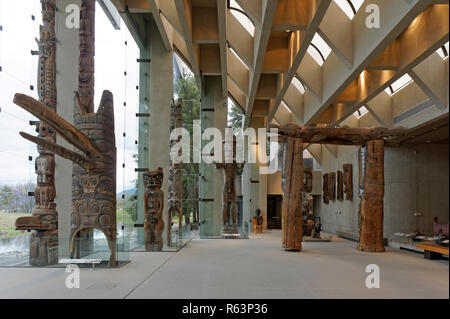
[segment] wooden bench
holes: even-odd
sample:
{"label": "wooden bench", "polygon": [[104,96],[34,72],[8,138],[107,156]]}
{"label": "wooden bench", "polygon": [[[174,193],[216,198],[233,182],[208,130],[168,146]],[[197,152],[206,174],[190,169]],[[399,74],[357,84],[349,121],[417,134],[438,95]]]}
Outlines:
{"label": "wooden bench", "polygon": [[417,244],[417,248],[423,249],[424,251],[424,258],[432,260],[438,259],[442,258],[442,255],[449,255],[449,249],[448,247],[440,246],[432,244]]}

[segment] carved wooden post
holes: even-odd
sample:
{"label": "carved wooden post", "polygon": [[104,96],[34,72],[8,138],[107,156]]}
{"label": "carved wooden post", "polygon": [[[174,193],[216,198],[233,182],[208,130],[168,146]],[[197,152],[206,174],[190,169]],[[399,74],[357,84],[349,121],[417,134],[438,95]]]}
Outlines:
{"label": "carved wooden post", "polygon": [[[54,181],[55,167],[54,154],[44,147],[38,146],[38,151],[40,155],[35,159],[35,171],[37,175],[37,185],[34,192],[35,202],[35,207],[32,213],[33,217],[24,217],[16,219],[16,228],[22,230],[32,230],[30,241],[30,264],[34,266],[44,266],[58,263],[58,214],[56,210],[56,205],[54,201],[56,195]],[[55,10],[56,8],[54,0],[41,0],[43,25],[40,26],[40,40],[37,41],[39,49],[38,78],[37,83],[38,89],[39,101],[52,110],[56,110],[55,60],[56,50],[55,25]],[[44,122],[41,121],[36,123],[38,137],[54,142],[56,141],[56,135],[54,130]]]}
{"label": "carved wooden post", "polygon": [[[177,150],[174,146],[177,144],[181,143],[182,139],[181,134],[177,140],[170,140],[170,153],[169,165],[170,167],[169,171],[168,200],[169,205],[168,214],[167,237],[167,245],[170,245],[172,240],[172,234],[171,230],[172,226],[172,212],[177,212],[179,217],[178,234],[181,235],[182,227],[182,164],[181,158],[182,154],[182,149],[180,146]],[[172,99],[170,117],[170,131],[172,132],[176,129],[182,129],[182,100],[179,98],[176,104]],[[172,154],[173,149],[176,153]]]}
{"label": "carved wooden post", "polygon": [[366,172],[365,177],[363,198],[361,204],[361,227],[359,237],[359,241],[358,250],[369,252],[384,252],[383,239],[383,208],[384,186],[384,140],[372,140],[367,143],[368,153]]}
{"label": "carved wooden post", "polygon": [[164,193],[161,189],[163,181],[163,170],[160,166],[157,170],[153,171],[146,170],[143,175],[143,180],[145,188],[144,199],[145,221],[144,225],[145,233],[145,249],[148,251],[162,251],[163,243],[162,235],[164,228],[164,222],[162,216],[164,205]]}
{"label": "carved wooden post", "polygon": [[285,143],[283,173],[284,173],[282,213],[282,221],[283,233],[282,237],[283,249],[299,251],[302,249],[302,200],[303,178],[304,171],[303,164],[303,146],[302,139],[294,138],[288,138]]}

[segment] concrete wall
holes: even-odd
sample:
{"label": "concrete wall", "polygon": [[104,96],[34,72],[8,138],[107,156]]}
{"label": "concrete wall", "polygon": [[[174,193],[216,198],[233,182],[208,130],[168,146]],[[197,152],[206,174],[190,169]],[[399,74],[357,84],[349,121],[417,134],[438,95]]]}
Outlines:
{"label": "concrete wall", "polygon": [[[448,145],[414,145],[395,148],[386,148],[385,157],[384,235],[391,235],[397,232],[412,232],[418,227],[420,231],[431,234],[433,217],[437,215],[442,223],[447,223],[449,218],[449,181],[448,176],[449,170]],[[322,173],[327,173],[343,169],[342,165],[346,163],[353,163],[353,201],[331,201],[328,205],[323,203],[322,197],[316,197],[314,205],[315,214],[321,217],[324,230],[333,233],[340,231],[358,234],[358,214],[360,201],[358,194],[359,175],[358,170],[358,147],[348,146],[338,146],[336,158],[327,148],[322,147]],[[420,218],[414,217],[414,212],[422,213]]]}
{"label": "concrete wall", "polygon": [[[75,28],[71,29],[67,28],[65,24],[66,18],[68,14],[65,11],[66,6],[70,4],[81,4],[81,0],[58,0],[56,3],[57,7],[56,16],[56,78],[57,100],[57,113],[70,123],[73,123],[73,107],[74,93],[78,87],[78,62],[79,50],[78,46],[79,30]],[[72,162],[55,155],[55,180],[56,194],[55,201],[57,206],[58,216],[59,238],[59,257],[68,256],[69,252],[69,239],[71,230],[72,190]],[[57,134],[57,143],[72,150],[72,146]]]}

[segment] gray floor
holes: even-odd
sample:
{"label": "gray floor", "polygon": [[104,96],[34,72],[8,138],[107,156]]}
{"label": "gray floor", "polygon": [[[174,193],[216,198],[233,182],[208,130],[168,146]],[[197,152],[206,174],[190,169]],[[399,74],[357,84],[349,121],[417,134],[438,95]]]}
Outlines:
{"label": "gray floor", "polygon": [[[81,289],[66,289],[65,279],[68,274],[64,269],[0,268],[0,298],[203,298],[449,298],[449,269],[448,260],[434,261],[426,260],[419,254],[390,249],[386,253],[370,254],[357,251],[353,242],[335,238],[332,243],[304,243],[304,252],[286,252],[280,249],[280,232],[275,232],[255,235],[249,240],[194,240],[187,247],[176,253],[131,253],[132,263],[118,269],[81,269]],[[364,270],[368,264],[377,264],[380,269],[380,289],[366,289],[365,281],[368,274]]]}

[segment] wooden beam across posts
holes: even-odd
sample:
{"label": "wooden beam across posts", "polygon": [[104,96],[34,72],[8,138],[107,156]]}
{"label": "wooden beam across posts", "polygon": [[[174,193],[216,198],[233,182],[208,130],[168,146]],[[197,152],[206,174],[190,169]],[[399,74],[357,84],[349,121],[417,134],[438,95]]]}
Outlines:
{"label": "wooden beam across posts", "polygon": [[336,128],[332,127],[304,126],[300,126],[295,124],[291,124],[281,127],[274,125],[270,125],[270,127],[278,129],[278,133],[282,136],[302,139],[304,143],[326,144],[345,145],[363,145],[372,140],[382,140],[385,142],[389,143],[390,139],[400,137],[406,135],[406,129],[402,128],[397,128],[391,129],[382,127],[368,128],[360,128],[340,127]]}
{"label": "wooden beam across posts", "polygon": [[283,175],[284,179],[283,184],[283,193],[284,191],[282,206],[282,242],[283,248],[287,250],[298,251],[302,250],[302,201],[303,179],[304,172],[303,165],[303,143],[301,139],[295,138],[287,138],[284,145],[285,149],[285,159],[283,171]]}
{"label": "wooden beam across posts", "polygon": [[385,250],[383,243],[383,217],[384,177],[384,140],[372,140],[367,143],[368,154],[366,171],[364,183],[364,190],[361,205],[361,224],[359,236],[359,243],[357,247],[358,250],[368,252],[384,252]]}

